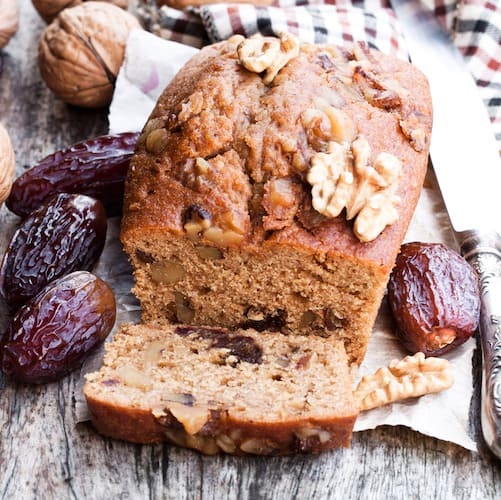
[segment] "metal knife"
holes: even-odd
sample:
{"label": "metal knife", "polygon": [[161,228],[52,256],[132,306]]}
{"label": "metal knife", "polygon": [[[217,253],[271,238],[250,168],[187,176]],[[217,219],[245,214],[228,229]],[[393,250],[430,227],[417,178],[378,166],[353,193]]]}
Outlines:
{"label": "metal knife", "polygon": [[480,335],[483,355],[482,383],[481,422],[484,438],[496,457],[501,458],[501,179],[501,160],[487,111],[481,99],[476,85],[460,53],[433,13],[424,7],[421,0],[390,0],[402,28],[412,63],[426,75],[430,84],[434,113],[430,152],[431,160],[461,253],[471,264],[479,276],[481,291]]}

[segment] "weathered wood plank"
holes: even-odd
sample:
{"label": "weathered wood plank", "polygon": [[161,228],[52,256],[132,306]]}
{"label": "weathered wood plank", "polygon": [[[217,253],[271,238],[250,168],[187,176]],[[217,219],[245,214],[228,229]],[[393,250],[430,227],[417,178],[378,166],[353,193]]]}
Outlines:
{"label": "weathered wood plank", "polygon": [[[355,435],[351,449],[340,450],[315,457],[303,456],[280,458],[203,457],[194,452],[164,445],[139,446],[103,439],[86,424],[76,424],[75,402],[72,396],[79,382],[77,373],[60,382],[41,387],[17,386],[0,378],[0,499],[61,498],[102,500],[107,499],[161,498],[181,500],[198,498],[281,499],[353,498],[390,499],[414,498],[427,499],[500,499],[501,467],[483,448],[481,454],[473,454],[455,446],[422,436],[404,428],[384,428]],[[22,0],[22,19],[20,32],[4,52],[4,70],[0,80],[0,118],[10,129],[18,160],[18,172],[55,149],[106,131],[106,115],[100,111],[86,111],[64,105],[52,96],[40,79],[36,61],[37,44],[43,25],[28,0]],[[0,248],[2,252],[18,220],[3,207],[0,211]],[[6,311],[0,304],[0,329],[6,325]]]}

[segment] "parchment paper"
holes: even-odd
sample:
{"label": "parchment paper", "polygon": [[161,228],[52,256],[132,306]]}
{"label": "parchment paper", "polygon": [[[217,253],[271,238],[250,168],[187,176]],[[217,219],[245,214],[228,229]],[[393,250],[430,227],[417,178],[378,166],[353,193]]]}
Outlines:
{"label": "parchment paper", "polygon": [[[439,394],[429,395],[403,403],[395,404],[360,414],[354,430],[361,431],[383,425],[403,425],[430,436],[455,443],[469,450],[476,450],[476,445],[469,433],[469,409],[472,392],[472,355],[476,344],[471,340],[446,357],[454,366],[455,382],[452,388]],[[141,129],[165,85],[185,62],[198,49],[163,40],[143,31],[133,31],[129,38],[125,60],[118,77],[116,89],[109,117],[110,133]],[[139,318],[139,305],[130,292],[132,281],[130,268],[118,241],[118,219],[110,220],[110,231],[107,246],[96,272],[113,286],[118,299],[118,316],[117,325],[125,321],[137,322]],[[452,247],[455,245],[450,226],[433,174],[429,172],[416,212],[406,237],[406,241],[442,242]],[[386,303],[383,302],[365,360],[359,371],[359,376],[373,372],[395,358],[401,359],[407,354],[400,346],[393,333],[393,329]],[[80,421],[87,418],[85,402],[79,393],[77,410]],[[102,361],[98,354],[83,367],[84,372],[97,369]]]}

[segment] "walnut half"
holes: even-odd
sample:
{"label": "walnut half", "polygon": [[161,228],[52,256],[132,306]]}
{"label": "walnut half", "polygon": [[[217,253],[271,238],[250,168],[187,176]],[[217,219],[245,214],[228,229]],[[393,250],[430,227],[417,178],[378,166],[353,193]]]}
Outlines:
{"label": "walnut half", "polygon": [[[39,14],[44,20],[45,22],[50,23],[62,10],[82,4],[86,0],[32,0],[33,5]],[[100,0],[102,1],[112,3],[123,9],[128,9],[128,0]]]}
{"label": "walnut half", "polygon": [[421,351],[412,356],[407,356],[400,361],[394,359],[387,367],[381,368],[373,374],[363,377],[359,383],[354,395],[362,411],[382,406],[390,403],[441,391],[450,387],[454,380],[451,366],[448,360],[432,357],[426,358]]}
{"label": "walnut half", "polygon": [[0,205],[6,200],[10,192],[14,177],[15,167],[15,157],[10,138],[5,128],[0,123]]}
{"label": "walnut half", "polygon": [[281,33],[279,38],[269,37],[264,37],[260,35],[255,35],[242,41],[237,47],[237,51],[240,62],[244,67],[250,71],[257,73],[265,72],[263,81],[266,85],[270,84],[278,73],[288,62],[299,54],[299,42],[291,33]]}
{"label": "walnut half", "polygon": [[68,103],[85,107],[103,107],[111,102],[116,77],[124,57],[126,40],[130,31],[135,28],[140,28],[139,22],[133,15],[110,3],[89,1],[78,6],[63,10],[58,16],[45,30],[40,41],[38,59],[41,76],[52,91]]}
{"label": "walnut half", "polygon": [[363,242],[373,241],[386,226],[394,223],[398,218],[397,207],[400,201],[396,193],[401,174],[401,162],[395,156],[382,151],[371,163],[372,150],[364,136],[360,135],[350,144],[330,141],[327,152],[319,152],[313,155],[307,179],[312,187],[312,203],[315,210],[328,217],[337,217],[345,208],[347,220],[355,219],[354,232],[358,239]]}
{"label": "walnut half", "polygon": [[17,31],[19,22],[19,11],[18,0],[0,0],[0,49],[7,45],[8,42]]}

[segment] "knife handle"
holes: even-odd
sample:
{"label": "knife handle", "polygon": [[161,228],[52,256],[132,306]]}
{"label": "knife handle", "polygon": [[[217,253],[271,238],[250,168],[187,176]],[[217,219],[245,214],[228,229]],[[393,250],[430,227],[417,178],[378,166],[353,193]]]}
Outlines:
{"label": "knife handle", "polygon": [[460,235],[459,241],[462,254],[475,270],[479,277],[481,300],[481,309],[479,326],[483,358],[482,369],[481,424],[485,441],[491,450],[497,457],[501,459],[501,238],[496,232],[490,232],[468,231]]}

